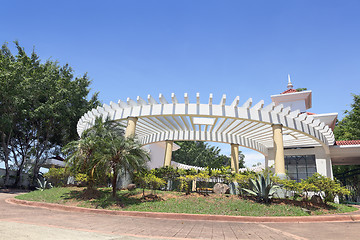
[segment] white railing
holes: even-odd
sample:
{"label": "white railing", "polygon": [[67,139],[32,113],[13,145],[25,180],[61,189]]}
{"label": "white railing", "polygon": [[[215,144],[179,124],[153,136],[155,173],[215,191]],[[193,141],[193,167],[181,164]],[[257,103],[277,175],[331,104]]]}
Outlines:
{"label": "white railing", "polygon": [[[206,169],[207,168],[201,167],[193,166],[180,163],[173,161],[171,163],[172,166],[176,168],[176,167],[182,169],[189,169],[200,170],[202,171]],[[241,168],[240,167],[239,172],[243,172],[248,170],[250,171],[259,172],[266,168],[265,167],[263,164],[257,166],[249,168]],[[220,169],[215,169],[211,168],[211,170],[218,170]]]}

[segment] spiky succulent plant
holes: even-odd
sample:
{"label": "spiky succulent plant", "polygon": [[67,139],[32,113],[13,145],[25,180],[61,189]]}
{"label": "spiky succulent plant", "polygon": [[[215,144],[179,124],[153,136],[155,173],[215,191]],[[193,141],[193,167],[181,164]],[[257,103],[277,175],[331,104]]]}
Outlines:
{"label": "spiky succulent plant", "polygon": [[256,197],[259,202],[263,202],[268,203],[273,196],[275,192],[279,189],[279,186],[274,183],[270,178],[269,175],[260,175],[255,179],[249,179],[249,185],[250,189],[243,188],[243,190],[252,195],[256,196]]}
{"label": "spiky succulent plant", "polygon": [[37,179],[39,187],[36,187],[37,190],[44,191],[46,189],[51,188],[53,187],[51,183],[49,181],[49,184],[45,178],[44,178],[42,182],[39,178]]}

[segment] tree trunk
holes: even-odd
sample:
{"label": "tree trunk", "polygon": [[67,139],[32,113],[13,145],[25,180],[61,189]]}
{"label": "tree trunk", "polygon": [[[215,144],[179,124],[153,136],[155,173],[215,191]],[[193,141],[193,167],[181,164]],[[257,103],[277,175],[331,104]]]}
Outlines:
{"label": "tree trunk", "polygon": [[37,181],[39,174],[39,168],[36,163],[33,168],[33,172],[32,183],[32,187],[36,187],[37,183]]}
{"label": "tree trunk", "polygon": [[8,161],[5,161],[5,173],[4,186],[7,188],[9,186],[10,174],[9,168]]}
{"label": "tree trunk", "polygon": [[[13,154],[13,158],[16,166],[18,167],[16,176],[15,187],[21,188],[22,180],[22,172],[27,161],[27,159],[29,151],[30,144],[29,142],[26,144],[20,144],[21,140],[18,140],[19,144],[11,146],[11,150]],[[17,152],[19,156],[19,162],[18,159]]]}
{"label": "tree trunk", "polygon": [[112,195],[115,199],[116,193],[117,177],[118,173],[117,172],[116,167],[113,167],[113,173],[112,188],[113,192],[112,190]]}
{"label": "tree trunk", "polygon": [[16,173],[16,178],[14,186],[15,184],[15,187],[20,188],[21,188],[22,176],[22,168],[24,167],[20,166],[22,167],[19,167]]}
{"label": "tree trunk", "polygon": [[5,173],[4,186],[7,187],[9,186],[10,173],[9,164],[9,149],[8,147],[10,139],[10,134],[9,136],[7,140],[6,141],[6,137],[5,133],[2,133],[2,147],[4,155],[5,171]]}
{"label": "tree trunk", "polygon": [[18,166],[17,174],[16,175],[16,179],[15,186],[19,188],[21,188],[22,180],[22,171],[24,167],[26,161],[25,156],[22,156],[21,159],[21,161],[19,165]]}

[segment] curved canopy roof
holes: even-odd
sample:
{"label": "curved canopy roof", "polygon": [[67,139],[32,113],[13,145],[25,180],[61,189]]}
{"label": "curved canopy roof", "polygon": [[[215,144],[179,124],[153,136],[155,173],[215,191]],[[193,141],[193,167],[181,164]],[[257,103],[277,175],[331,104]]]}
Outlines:
{"label": "curved canopy roof", "polygon": [[332,130],[320,120],[315,120],[313,116],[298,111],[290,111],[289,107],[285,108],[281,105],[275,106],[274,102],[264,107],[264,100],[253,105],[251,97],[239,107],[239,97],[235,98],[231,104],[226,105],[226,95],[223,95],[219,104],[214,104],[212,93],[205,104],[200,102],[200,94],[196,94],[196,102],[190,103],[188,93],[184,93],[184,102],[179,102],[176,96],[172,93],[170,102],[160,93],[158,101],[148,94],[147,101],[138,96],[136,101],[129,98],[125,101],[120,100],[116,103],[105,104],[86,113],[78,122],[77,129],[79,136],[86,129],[92,126],[96,117],[100,116],[122,122],[126,127],[127,117],[138,117],[135,134],[143,145],[168,140],[180,140],[208,141],[238,144],[242,146],[250,148],[267,155],[267,149],[273,147],[273,141],[272,124],[283,124],[283,133],[284,147],[330,146],[334,144],[334,136]]}

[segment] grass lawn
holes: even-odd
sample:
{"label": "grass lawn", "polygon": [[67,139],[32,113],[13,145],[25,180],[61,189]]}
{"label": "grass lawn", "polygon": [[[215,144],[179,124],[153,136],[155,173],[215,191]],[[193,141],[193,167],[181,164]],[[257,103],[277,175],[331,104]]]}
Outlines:
{"label": "grass lawn", "polygon": [[[308,206],[310,213],[304,210],[303,208],[292,203],[286,204],[280,201],[270,204],[262,204],[230,195],[221,195],[211,194],[207,196],[200,195],[196,193],[189,195],[177,192],[170,192],[156,191],[158,198],[148,194],[148,197],[142,198],[142,189],[137,189],[131,192],[126,190],[118,191],[117,198],[112,198],[110,188],[99,189],[99,192],[89,194],[82,188],[70,187],[64,188],[54,188],[41,191],[35,191],[15,197],[18,199],[61,204],[73,206],[114,210],[136,211],[159,212],[184,213],[199,214],[227,215],[240,216],[302,216],[339,213],[349,212],[357,210],[357,208],[341,204],[330,203],[325,207]],[[150,194],[150,190],[145,193]]]}

